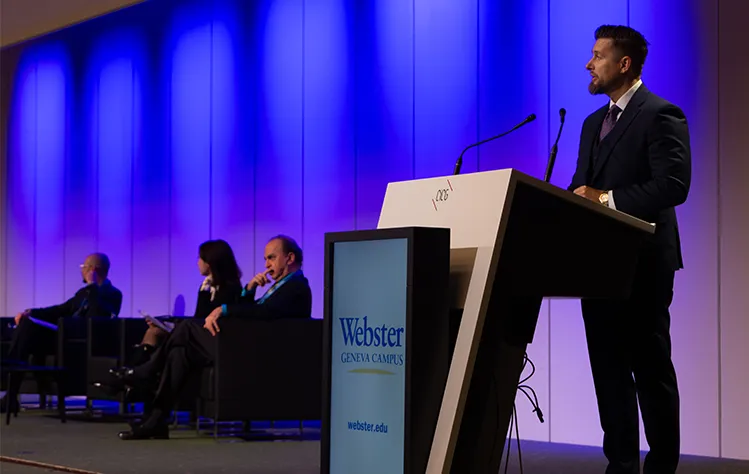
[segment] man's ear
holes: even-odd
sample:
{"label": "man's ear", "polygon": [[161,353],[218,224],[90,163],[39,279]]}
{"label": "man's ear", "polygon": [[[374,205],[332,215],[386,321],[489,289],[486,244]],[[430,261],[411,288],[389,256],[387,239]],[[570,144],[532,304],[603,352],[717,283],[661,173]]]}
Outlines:
{"label": "man's ear", "polygon": [[296,256],[294,252],[290,252],[288,253],[289,259],[289,264],[292,264],[296,262]]}
{"label": "man's ear", "polygon": [[621,58],[620,63],[620,71],[622,74],[626,74],[631,68],[632,64],[632,60],[629,56],[625,56]]}

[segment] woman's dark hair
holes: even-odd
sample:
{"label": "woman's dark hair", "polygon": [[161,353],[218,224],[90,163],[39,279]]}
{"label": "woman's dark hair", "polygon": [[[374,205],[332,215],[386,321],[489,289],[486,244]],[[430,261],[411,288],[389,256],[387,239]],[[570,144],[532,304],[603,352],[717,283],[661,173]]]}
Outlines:
{"label": "woman's dark hair", "polygon": [[227,242],[219,239],[220,240],[210,240],[201,244],[199,248],[199,257],[210,266],[214,286],[236,285],[241,286],[241,281],[242,273],[237,263],[233,250]]}

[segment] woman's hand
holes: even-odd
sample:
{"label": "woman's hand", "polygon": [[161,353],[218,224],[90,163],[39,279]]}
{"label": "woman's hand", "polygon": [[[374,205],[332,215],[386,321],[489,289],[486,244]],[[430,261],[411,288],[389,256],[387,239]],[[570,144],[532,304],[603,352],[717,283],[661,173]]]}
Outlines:
{"label": "woman's hand", "polygon": [[206,329],[214,336],[220,331],[217,321],[222,313],[222,307],[217,307],[205,318],[204,327]]}

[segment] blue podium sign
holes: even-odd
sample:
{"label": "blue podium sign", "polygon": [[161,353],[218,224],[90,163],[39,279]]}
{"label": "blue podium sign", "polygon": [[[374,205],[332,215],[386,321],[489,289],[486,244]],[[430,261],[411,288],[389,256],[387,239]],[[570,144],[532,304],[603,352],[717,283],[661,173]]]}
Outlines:
{"label": "blue podium sign", "polygon": [[332,312],[332,346],[330,396],[330,474],[374,474],[379,473],[402,474],[404,464],[405,416],[405,381],[407,278],[407,239],[402,239],[338,242],[334,244],[334,274]]}
{"label": "blue podium sign", "polygon": [[449,229],[401,228],[334,233],[326,234],[323,370],[323,411],[321,445],[321,473],[326,474],[413,474],[423,472],[428,458],[449,365],[448,300],[450,238]]}

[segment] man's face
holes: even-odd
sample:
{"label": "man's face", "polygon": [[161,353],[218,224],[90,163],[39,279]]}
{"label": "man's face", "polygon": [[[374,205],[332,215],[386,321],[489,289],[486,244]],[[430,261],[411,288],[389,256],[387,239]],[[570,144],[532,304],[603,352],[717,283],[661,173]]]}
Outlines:
{"label": "man's face", "polygon": [[593,56],[586,65],[586,69],[590,71],[591,77],[591,81],[588,87],[590,94],[607,94],[617,89],[623,83],[626,71],[624,58],[620,58],[613,46],[613,40],[608,38],[597,39],[593,49]]}
{"label": "man's face", "polygon": [[89,284],[94,282],[94,274],[96,267],[97,262],[94,256],[88,256],[84,261],[84,262],[81,266],[81,272],[84,283]]}
{"label": "man's face", "polygon": [[289,272],[289,265],[293,264],[295,260],[294,254],[289,253],[285,253],[284,254],[282,240],[274,239],[267,244],[265,248],[265,268],[269,271],[268,275],[275,281],[276,281],[284,277]]}

